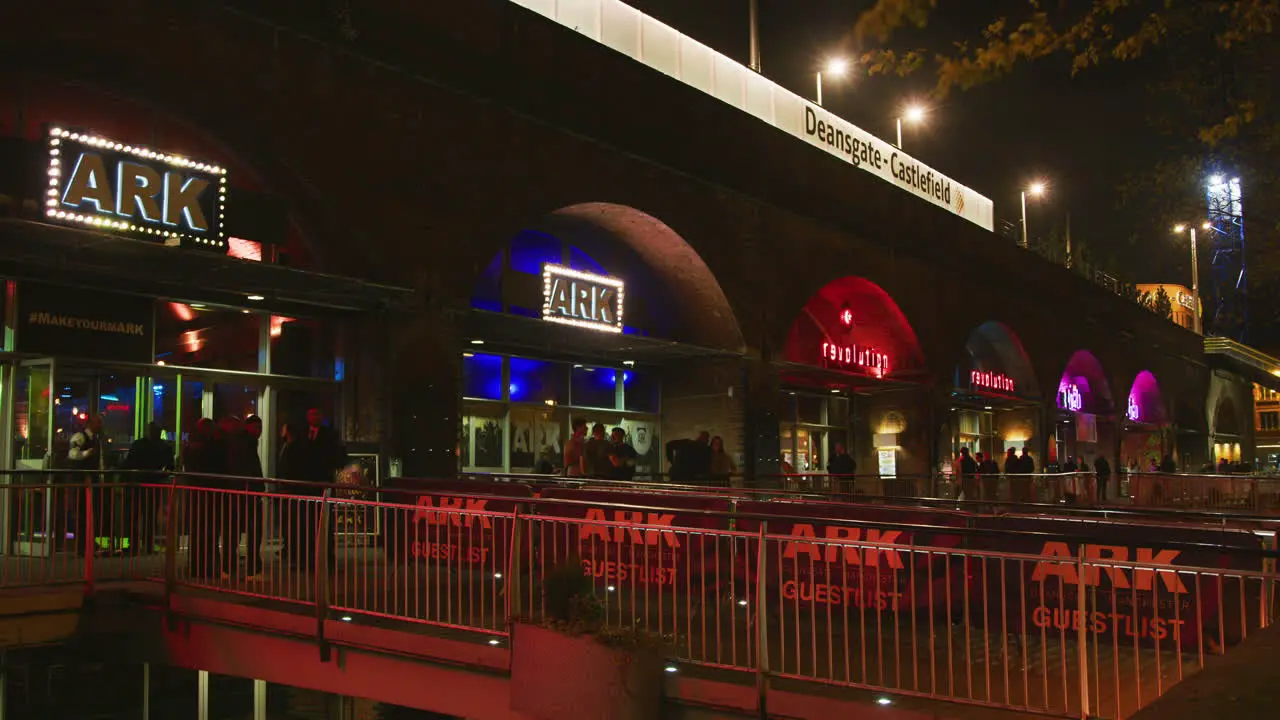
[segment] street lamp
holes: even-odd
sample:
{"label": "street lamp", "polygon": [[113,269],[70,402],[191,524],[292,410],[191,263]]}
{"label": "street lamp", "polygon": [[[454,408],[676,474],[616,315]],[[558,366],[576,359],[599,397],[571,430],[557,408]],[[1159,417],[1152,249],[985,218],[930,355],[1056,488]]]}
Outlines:
{"label": "street lamp", "polygon": [[1021,192],[1022,232],[1022,246],[1025,250],[1028,246],[1027,212],[1026,205],[1027,194],[1030,194],[1033,198],[1043,195],[1047,189],[1047,185],[1042,181],[1036,181]]}
{"label": "street lamp", "polygon": [[[1203,334],[1200,298],[1198,283],[1198,256],[1196,234],[1196,229],[1193,225],[1179,224],[1174,226],[1173,231],[1176,235],[1189,230],[1191,254],[1192,288],[1193,301],[1194,305],[1193,314],[1195,321],[1195,329],[1197,333]],[[1210,230],[1211,224],[1206,221],[1201,224],[1201,229]]]}
{"label": "street lamp", "polygon": [[919,105],[909,105],[897,119],[896,125],[897,131],[897,147],[901,150],[903,146],[902,129],[904,120],[911,124],[916,124],[923,121],[926,113],[925,109]]}
{"label": "street lamp", "polygon": [[823,70],[816,73],[816,99],[819,106],[823,106],[823,72],[826,72],[828,76],[835,78],[843,77],[849,71],[849,63],[846,59],[840,58],[833,58],[827,62]]}

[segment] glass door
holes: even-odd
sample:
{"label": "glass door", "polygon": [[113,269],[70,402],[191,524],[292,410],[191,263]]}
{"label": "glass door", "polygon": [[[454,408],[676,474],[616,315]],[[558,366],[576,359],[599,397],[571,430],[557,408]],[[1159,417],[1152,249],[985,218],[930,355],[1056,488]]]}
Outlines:
{"label": "glass door", "polygon": [[[13,369],[11,458],[13,470],[43,470],[50,467],[52,435],[53,362],[50,358],[23,362]],[[48,478],[37,474],[14,473],[7,481],[14,487],[8,492],[6,540],[11,554],[46,555],[52,550],[50,529],[53,525],[53,495],[46,486]]]}

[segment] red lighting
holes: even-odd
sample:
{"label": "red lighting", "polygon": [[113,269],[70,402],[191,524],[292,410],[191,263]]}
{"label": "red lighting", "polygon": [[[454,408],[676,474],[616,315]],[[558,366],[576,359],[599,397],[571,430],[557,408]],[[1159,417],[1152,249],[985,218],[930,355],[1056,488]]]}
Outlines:
{"label": "red lighting", "polygon": [[186,331],[180,336],[180,341],[184,349],[189,353],[196,353],[202,348],[203,342],[199,331]]}
{"label": "red lighting", "polygon": [[282,333],[283,324],[287,322],[292,322],[294,318],[290,318],[282,316],[271,316],[270,333],[270,337],[280,337]]}
{"label": "red lighting", "polygon": [[127,412],[131,410],[131,405],[126,403],[109,403],[104,407],[105,412]]}
{"label": "red lighting", "polygon": [[840,315],[840,322],[844,327],[849,328],[853,326],[853,314],[851,310],[848,306],[842,308]]}
{"label": "red lighting", "polygon": [[234,237],[228,237],[228,256],[235,258],[260,262],[262,261],[262,245],[255,241]]}
{"label": "red lighting", "polygon": [[834,343],[824,341],[822,345],[822,356],[825,361],[841,367],[853,367],[862,369],[877,377],[882,377],[888,374],[890,370],[889,356],[873,347],[853,345],[838,345]]}
{"label": "red lighting", "polygon": [[1004,374],[974,369],[971,372],[970,378],[971,386],[1002,392],[1006,392],[1011,393],[1015,392],[1015,383],[1014,379]]}
{"label": "red lighting", "polygon": [[170,301],[169,306],[175,317],[184,322],[192,321],[196,316],[194,310],[187,305]]}
{"label": "red lighting", "polygon": [[81,412],[78,417],[82,421],[87,420],[87,413]]}

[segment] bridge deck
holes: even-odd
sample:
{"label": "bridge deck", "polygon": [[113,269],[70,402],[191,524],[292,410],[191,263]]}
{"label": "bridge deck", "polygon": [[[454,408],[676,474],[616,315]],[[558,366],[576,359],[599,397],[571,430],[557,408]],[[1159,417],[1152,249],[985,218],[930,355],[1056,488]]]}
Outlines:
{"label": "bridge deck", "polygon": [[[967,623],[960,616],[931,618],[912,613],[838,608],[832,613],[798,611],[786,601],[767,612],[769,671],[781,679],[814,681],[829,686],[953,700],[1059,715],[1080,716],[1080,645],[1076,633],[1050,629],[1043,633],[1002,632],[980,613]],[[347,614],[416,622],[426,631],[435,626],[502,634],[506,632],[507,587],[500,573],[457,572],[436,566],[390,566],[377,548],[342,548],[335,555],[330,605],[335,616]],[[681,661],[711,669],[750,671],[754,669],[755,614],[732,595],[732,587],[644,593],[621,587],[605,594],[610,621],[623,625],[632,623],[670,636]],[[1086,647],[1091,715],[1126,718],[1200,668],[1199,657],[1170,649],[1136,648],[1126,642],[1089,637]],[[185,551],[175,557],[181,591],[238,595],[242,603],[273,599],[310,607],[315,601],[313,575],[270,561],[261,580],[190,578]],[[6,557],[0,569],[4,586],[25,586],[84,582],[84,559],[56,554],[52,557]],[[98,557],[92,565],[95,582],[163,578],[163,555],[137,557]]]}

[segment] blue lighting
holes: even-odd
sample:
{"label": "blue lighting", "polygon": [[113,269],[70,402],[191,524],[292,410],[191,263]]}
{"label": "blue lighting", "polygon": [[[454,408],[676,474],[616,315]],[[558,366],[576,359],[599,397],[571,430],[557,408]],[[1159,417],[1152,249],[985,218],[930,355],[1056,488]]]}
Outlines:
{"label": "blue lighting", "polygon": [[464,396],[478,399],[503,400],[502,373],[503,358],[497,355],[479,354],[473,354],[469,356],[464,355]]}
{"label": "blue lighting", "polygon": [[99,397],[103,400],[110,402],[119,402],[118,396],[111,394],[104,394]]}
{"label": "blue lighting", "polygon": [[515,383],[510,383],[508,387],[508,391],[512,399],[516,399],[520,392],[520,386]]}
{"label": "blue lighting", "polygon": [[341,358],[336,358],[334,365],[334,380],[339,382],[344,380],[345,376],[345,361]]}
{"label": "blue lighting", "polygon": [[626,384],[630,381],[631,377],[630,373],[628,372],[624,372],[623,375],[623,381],[624,385]]}

